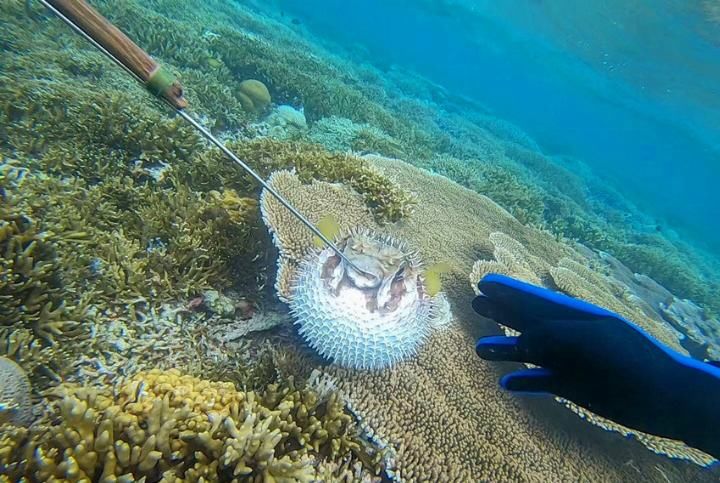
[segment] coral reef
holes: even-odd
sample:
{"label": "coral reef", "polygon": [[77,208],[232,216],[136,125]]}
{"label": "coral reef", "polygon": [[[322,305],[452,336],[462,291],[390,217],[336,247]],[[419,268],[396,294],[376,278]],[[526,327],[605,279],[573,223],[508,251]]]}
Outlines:
{"label": "coral reef", "polygon": [[293,139],[302,135],[308,128],[306,119],[303,111],[294,108],[288,105],[279,105],[266,118],[265,123],[269,126],[268,135],[277,139]]}
{"label": "coral reef", "polygon": [[[681,297],[690,298],[717,312],[720,308],[713,294],[718,285],[714,270],[690,248],[657,233],[647,234],[630,223],[630,217],[639,218],[636,210],[616,207],[619,196],[606,196],[610,191],[599,182],[582,181],[570,171],[578,172],[578,163],[540,155],[536,145],[515,127],[497,120],[470,99],[457,100],[452,94],[410,73],[394,71],[382,74],[366,66],[354,65],[305,42],[283,24],[236,5],[215,1],[188,4],[182,16],[167,2],[149,4],[98,2],[97,6],[137,41],[181,74],[194,110],[215,132],[246,131],[253,116],[242,110],[239,86],[242,79],[256,79],[269,87],[278,102],[304,108],[308,121],[322,123],[336,116],[360,126],[341,148],[400,157],[420,165],[450,157],[477,167],[493,166],[489,173],[474,175],[481,193],[487,194],[524,222],[543,225],[557,235],[580,240],[614,254],[634,270],[649,274]],[[8,5],[3,30],[9,32],[0,94],[7,102],[1,129],[13,146],[32,153],[50,151],[56,165],[70,164],[97,176],[116,165],[108,161],[130,152],[135,159],[156,151],[158,159],[174,160],[198,150],[198,138],[175,120],[165,119],[141,101],[146,94],[130,85],[126,92],[98,92],[89,86],[129,86],[124,79],[75,38],[67,37],[71,48],[62,54],[38,45],[38,37],[66,38],[64,28],[49,22],[31,25],[20,5]],[[87,139],[87,135],[106,137],[123,150],[113,149],[105,156],[91,156],[97,149],[67,149],[54,142],[66,139]],[[87,124],[98,112],[108,119],[120,119],[100,126]],[[45,108],[58,105],[58,99],[67,100],[68,109]],[[137,106],[133,117],[124,106]],[[407,98],[407,92],[416,93],[421,99]],[[165,134],[151,138],[149,132]]]}
{"label": "coral reef", "polygon": [[[144,177],[142,173],[135,176],[112,176],[100,183],[90,183],[79,178],[68,182],[42,176],[33,170],[24,182],[22,204],[33,218],[39,220],[55,233],[64,234],[57,253],[67,279],[75,282],[74,299],[81,292],[93,295],[96,303],[101,300],[119,303],[132,301],[139,297],[152,298],[161,303],[178,297],[201,293],[205,288],[226,286],[232,273],[239,273],[250,252],[254,257],[263,239],[254,238],[257,220],[254,200],[245,200],[228,192],[220,196],[193,191],[170,175],[162,188]],[[52,203],[34,203],[31,195],[37,195],[37,199],[50,198]],[[85,249],[80,251],[74,249],[80,241]]]}
{"label": "coral reef", "polygon": [[[266,179],[273,172],[280,169],[294,168],[303,182],[317,180],[347,184],[361,195],[380,223],[397,221],[411,212],[414,202],[411,195],[359,157],[347,154],[331,153],[319,145],[300,142],[290,142],[275,140],[270,137],[246,141],[232,142],[227,146]],[[197,187],[217,182],[226,178],[238,180],[238,168],[227,162],[218,151],[213,151],[203,157],[203,161],[196,167],[190,166],[188,171],[183,174],[185,181]],[[256,186],[255,182],[250,176],[243,173],[241,179],[247,183],[242,186],[246,191],[248,185]]]}
{"label": "coral reef", "polygon": [[21,201],[17,195],[26,177],[26,171],[17,167],[9,160],[3,160],[0,166],[0,353],[19,362],[28,373],[34,376],[40,371],[44,377],[57,378],[59,366],[56,362],[69,348],[64,345],[67,340],[81,335],[83,331],[80,321],[83,316],[85,303],[74,295],[76,288],[73,278],[65,276],[61,257],[56,253],[63,242],[76,242],[84,238],[83,232],[45,232],[35,220],[32,211],[18,205]]}
{"label": "coral reef", "polygon": [[202,380],[173,371],[152,371],[138,374],[124,383],[114,392],[109,389],[99,391],[79,386],[61,385],[54,392],[59,398],[44,421],[28,433],[19,433],[8,426],[1,442],[0,459],[11,478],[27,478],[31,481],[137,481],[143,479],[150,481],[282,481],[308,482],[317,480],[316,465],[323,460],[360,462],[366,474],[380,471],[381,454],[362,439],[356,426],[336,393],[320,395],[310,387],[297,387],[291,378],[283,386],[271,385],[261,393],[237,391],[232,384]]}
{"label": "coral reef", "polygon": [[660,302],[658,306],[664,319],[668,321],[674,328],[686,337],[691,345],[695,356],[705,359],[720,360],[720,321],[715,318],[709,318],[703,309],[688,299],[680,299],[673,297],[668,303]]}
{"label": "coral reef", "polygon": [[[186,2],[181,10],[169,0],[115,2],[99,0],[93,4],[182,80],[194,115],[264,176],[280,169],[296,169],[297,177],[284,175],[293,203],[306,195],[320,200],[307,211],[312,221],[333,213],[344,228],[402,222],[382,229],[419,247],[423,260],[450,264],[446,285],[456,317],[445,311],[431,323],[444,326],[403,366],[374,376],[329,365],[367,430],[397,449],[398,475],[413,479],[568,480],[636,480],[662,472],[675,480],[702,480],[681,464],[674,467],[635,444],[585,425],[560,407],[513,401],[496,390],[497,370],[476,359],[471,349],[475,336],[497,328],[466,313],[468,267],[479,258],[554,284],[552,270],[571,287],[581,273],[564,259],[580,260],[553,238],[581,239],[615,254],[635,271],[645,271],[680,296],[718,310],[716,268],[676,240],[636,224],[645,221],[613,194],[569,174],[578,167],[543,156],[531,140],[466,99],[394,67],[385,71],[353,64],[301,39],[288,24],[241,3],[216,0]],[[3,2],[0,20],[0,153],[2,160],[0,248],[0,353],[18,362],[38,388],[63,378],[100,387],[98,393],[66,384],[52,414],[70,436],[44,426],[41,434],[6,426],[0,435],[0,467],[17,475],[38,471],[22,465],[46,462],[43,475],[95,468],[96,474],[131,470],[117,461],[126,447],[108,449],[104,429],[112,426],[112,437],[131,446],[129,465],[157,475],[158,467],[182,464],[163,451],[145,426],[171,414],[185,421],[169,392],[112,394],[106,386],[142,369],[178,367],[189,373],[227,380],[262,393],[276,372],[256,328],[275,326],[279,334],[271,342],[292,340],[285,315],[261,309],[249,318],[193,310],[186,299],[213,290],[263,299],[274,258],[257,210],[258,185],[206,144],[178,118],[173,118],[142,89],[35,3]],[[241,464],[260,473],[292,471],[318,479],[363,479],[369,466],[358,453],[335,452],[323,443],[311,451],[312,467],[300,454],[306,442],[283,435],[272,458],[244,460],[231,441],[239,442],[222,423],[206,442],[213,445],[186,458],[217,458],[200,468],[180,466],[188,477],[224,478]],[[262,81],[275,102],[302,115],[309,129],[274,129],[270,119],[259,123],[257,111],[243,109],[242,79]],[[288,229],[272,235],[302,242],[283,245],[276,289],[282,297],[290,293],[290,277],[313,237],[278,207],[265,214]],[[380,158],[349,155],[349,151],[399,157],[441,173],[493,198],[510,212],[443,179]],[[100,466],[90,450],[72,462],[81,436],[116,459]],[[257,416],[248,431],[280,422]],[[35,460],[31,440],[45,445],[44,458]],[[613,285],[601,287],[602,296],[625,297]],[[528,229],[516,220],[550,229],[554,236]],[[278,407],[262,400],[255,409],[277,411]],[[249,138],[280,133],[285,141]],[[233,424],[241,437],[244,423],[239,413]],[[201,415],[212,430],[208,414],[192,409],[189,414]],[[188,442],[173,436],[174,445],[187,449]],[[314,416],[323,419],[327,406],[319,405]]]}
{"label": "coral reef", "polygon": [[203,306],[220,317],[230,317],[234,315],[236,308],[233,300],[215,290],[207,290],[202,294]]}
{"label": "coral reef", "polygon": [[308,136],[311,141],[322,145],[331,152],[351,152],[359,132],[363,127],[348,119],[334,116],[330,116],[318,120],[311,125]]}
{"label": "coral reef", "polygon": [[331,151],[342,152],[373,153],[399,158],[407,158],[408,156],[402,143],[375,126],[365,123],[356,123],[349,119],[334,116],[330,116],[319,120],[312,124],[311,129],[308,135],[311,140],[324,146]]}
{"label": "coral reef", "polygon": [[246,319],[235,319],[229,323],[216,327],[214,336],[226,343],[234,341],[241,340],[251,333],[269,330],[283,325],[290,324],[291,320],[287,313],[271,311],[265,311],[257,313]]}
{"label": "coral reef", "polygon": [[35,336],[51,344],[55,342],[55,336],[61,334],[66,327],[74,322],[71,318],[71,311],[65,308],[63,297],[70,287],[63,287],[62,268],[47,235],[39,230],[37,224],[17,207],[12,195],[7,173],[11,169],[4,165],[0,175],[0,195],[1,199],[0,212],[0,315],[4,327],[22,327],[32,329]]}
{"label": "coral reef", "polygon": [[483,162],[477,159],[460,159],[445,155],[419,164],[419,166],[449,178],[464,186],[488,197],[507,210],[520,221],[525,224],[542,225],[544,216],[544,195],[540,189],[510,166],[493,162]]}
{"label": "coral reef", "polygon": [[208,192],[210,199],[214,202],[219,204],[228,214],[230,221],[236,224],[251,223],[253,219],[257,216],[257,200],[250,197],[241,197],[234,189],[224,189],[221,193],[214,190]]}

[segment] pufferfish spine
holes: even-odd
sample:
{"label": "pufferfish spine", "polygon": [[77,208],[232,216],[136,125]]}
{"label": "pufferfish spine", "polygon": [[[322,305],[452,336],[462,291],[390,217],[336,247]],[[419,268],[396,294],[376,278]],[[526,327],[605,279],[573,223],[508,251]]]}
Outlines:
{"label": "pufferfish spine", "polygon": [[389,237],[375,234],[366,230],[357,230],[339,239],[338,244],[346,256],[368,273],[362,274],[346,264],[330,248],[314,250],[304,258],[297,270],[292,290],[290,306],[301,336],[322,356],[342,366],[363,369],[378,369],[390,366],[415,354],[433,327],[434,307],[443,295],[429,296],[424,289],[421,267],[416,255],[408,252],[403,244]]}

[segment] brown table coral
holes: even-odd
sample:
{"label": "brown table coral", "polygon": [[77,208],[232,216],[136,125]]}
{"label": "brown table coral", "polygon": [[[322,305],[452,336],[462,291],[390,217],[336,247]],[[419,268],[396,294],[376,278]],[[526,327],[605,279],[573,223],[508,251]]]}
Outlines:
{"label": "brown table coral", "polygon": [[[416,212],[400,224],[387,227],[387,232],[412,244],[428,262],[445,261],[451,266],[451,276],[445,287],[454,310],[454,321],[443,329],[434,333],[416,358],[387,370],[371,372],[324,365],[322,370],[334,379],[369,432],[396,451],[394,475],[408,481],[649,481],[665,477],[676,481],[703,478],[697,467],[667,459],[648,450],[638,443],[584,422],[549,399],[519,399],[501,391],[496,382],[505,367],[480,360],[474,353],[474,342],[477,336],[498,333],[497,325],[475,315],[470,308],[472,293],[467,283],[468,272],[477,259],[492,260],[495,247],[491,233],[503,233],[509,236],[494,235],[494,240],[505,240],[505,259],[518,259],[529,253],[533,258],[525,263],[528,273],[541,264],[549,268],[536,276],[541,279],[550,279],[549,267],[561,266],[561,260],[578,257],[568,246],[559,243],[550,235],[522,225],[490,200],[440,177],[415,169],[400,161],[372,158],[372,164],[419,198]],[[316,359],[295,356],[288,364],[300,373],[319,365]],[[296,200],[301,210],[316,210],[316,199]],[[293,253],[301,253],[305,242],[293,239]],[[285,283],[280,279],[278,286],[281,295]],[[321,202],[331,205],[326,198]]]}

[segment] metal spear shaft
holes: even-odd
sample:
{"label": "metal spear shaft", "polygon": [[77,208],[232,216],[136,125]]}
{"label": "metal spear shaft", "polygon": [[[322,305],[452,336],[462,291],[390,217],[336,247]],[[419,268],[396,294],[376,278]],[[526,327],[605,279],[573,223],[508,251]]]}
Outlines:
{"label": "metal spear shaft", "polygon": [[358,267],[344,255],[342,251],[313,224],[257,173],[231,151],[196,120],[184,110],[189,105],[183,96],[182,86],[174,77],[123,33],[83,0],[38,0],[47,8],[74,30],[170,106],[208,140],[252,176],[255,180],[340,257],[347,264],[358,272],[372,275]]}

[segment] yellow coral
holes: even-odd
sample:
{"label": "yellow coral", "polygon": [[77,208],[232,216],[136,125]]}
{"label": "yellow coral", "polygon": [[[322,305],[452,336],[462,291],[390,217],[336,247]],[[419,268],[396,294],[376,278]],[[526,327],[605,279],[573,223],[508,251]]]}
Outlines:
{"label": "yellow coral", "polygon": [[263,393],[237,391],[232,383],[212,382],[185,375],[175,370],[165,371],[154,370],[136,375],[113,392],[68,385],[61,386],[53,392],[60,397],[48,419],[38,426],[42,429],[23,442],[27,435],[11,428],[0,441],[0,462],[10,465],[24,454],[34,453],[33,458],[12,466],[11,476],[18,478],[23,476],[34,481],[159,481],[223,481],[234,478],[250,481],[283,481],[310,482],[316,479],[315,465],[326,457],[335,458],[362,456],[367,462],[372,460],[342,402],[334,394],[324,400],[312,389],[296,387],[291,379],[285,386],[272,385]]}
{"label": "yellow coral", "polygon": [[235,223],[241,224],[250,222],[257,211],[258,203],[256,199],[247,197],[242,197],[233,189],[224,189],[220,192],[213,190],[208,193],[211,199],[222,206],[226,211],[230,220]]}

